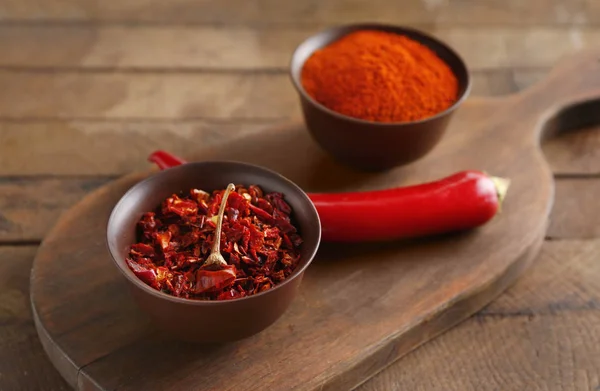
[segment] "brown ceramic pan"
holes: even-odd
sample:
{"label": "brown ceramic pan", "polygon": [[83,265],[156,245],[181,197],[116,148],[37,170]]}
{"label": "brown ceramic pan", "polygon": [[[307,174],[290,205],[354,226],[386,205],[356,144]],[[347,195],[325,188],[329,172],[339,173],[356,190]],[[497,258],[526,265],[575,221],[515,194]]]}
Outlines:
{"label": "brown ceramic pan", "polygon": [[[432,150],[441,139],[454,112],[469,95],[471,84],[470,75],[465,63],[457,53],[446,44],[437,39],[422,32],[404,27],[378,24],[354,24],[329,28],[308,38],[298,46],[292,56],[290,67],[291,79],[298,93],[306,125],[314,140],[337,160],[351,167],[363,170],[374,171],[386,170],[418,160]],[[372,29],[385,31],[404,35],[432,49],[441,59],[447,63],[457,78],[459,86],[458,98],[454,105],[434,116],[418,121],[398,123],[378,123],[354,118],[332,111],[319,103],[309,96],[302,86],[301,79],[302,68],[306,60],[316,51],[354,31]]]}
{"label": "brown ceramic pan", "polygon": [[[296,295],[304,273],[312,261],[320,244],[321,230],[319,217],[313,204],[301,188],[286,178],[266,168],[239,162],[215,162],[205,161],[185,164],[156,173],[132,187],[118,202],[111,213],[107,228],[107,244],[115,264],[126,280],[137,303],[154,321],[159,327],[177,339],[205,342],[221,342],[241,339],[260,332],[278,319],[286,310]],[[294,273],[283,282],[271,289],[245,298],[223,301],[204,301],[174,297],[151,288],[136,277],[126,264],[125,260],[129,247],[136,239],[135,226],[143,213],[153,210],[160,202],[174,193],[196,188],[208,191],[226,188],[228,183],[249,185],[254,184],[261,186],[265,192],[282,192],[293,210],[292,218],[304,241],[301,248],[301,260]]]}

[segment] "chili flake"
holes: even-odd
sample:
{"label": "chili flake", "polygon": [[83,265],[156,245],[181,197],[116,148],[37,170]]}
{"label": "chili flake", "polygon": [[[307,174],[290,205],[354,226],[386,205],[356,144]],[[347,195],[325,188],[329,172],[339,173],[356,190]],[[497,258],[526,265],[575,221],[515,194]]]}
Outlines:
{"label": "chili flake", "polygon": [[197,189],[192,189],[187,193],[174,194],[162,202],[154,211],[145,213],[137,223],[137,242],[131,246],[126,261],[129,267],[140,280],[155,289],[177,297],[204,300],[225,300],[249,296],[272,288],[290,276],[299,263],[302,239],[292,221],[292,210],[281,193],[273,192],[264,195],[260,186],[252,185],[247,187],[236,185],[235,190],[227,197],[222,226],[220,252],[228,265],[221,267],[203,264],[211,253],[219,208],[226,190],[216,190],[210,193]]}

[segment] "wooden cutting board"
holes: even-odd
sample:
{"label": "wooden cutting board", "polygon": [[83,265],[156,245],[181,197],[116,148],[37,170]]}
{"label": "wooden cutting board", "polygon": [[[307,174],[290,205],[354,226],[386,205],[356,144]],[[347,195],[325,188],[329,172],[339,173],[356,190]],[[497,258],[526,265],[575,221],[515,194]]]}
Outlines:
{"label": "wooden cutting board", "polygon": [[430,155],[414,164],[385,173],[375,174],[356,173],[335,163],[314,144],[301,124],[260,132],[205,151],[198,139],[198,154],[185,159],[236,159],[267,166],[294,180],[307,191],[333,191],[375,189],[433,180],[463,169],[478,169],[513,180],[501,214],[486,226],[472,232],[409,242],[356,245],[323,245],[304,278],[299,296],[285,315],[265,331],[246,340],[228,344],[207,346],[177,342],[155,330],[134,304],[119,273],[114,267],[105,246],[105,228],[110,210],[124,192],[151,172],[130,175],[94,191],[64,215],[40,246],[31,274],[31,303],[39,336],[52,362],[70,384],[80,390],[339,390],[354,388],[403,355],[479,310],[512,283],[533,260],[543,239],[553,198],[554,181],[539,149],[541,137],[599,121],[600,72],[600,53],[587,51],[561,64],[541,83],[519,95],[493,100],[469,100],[459,109],[444,140]]}

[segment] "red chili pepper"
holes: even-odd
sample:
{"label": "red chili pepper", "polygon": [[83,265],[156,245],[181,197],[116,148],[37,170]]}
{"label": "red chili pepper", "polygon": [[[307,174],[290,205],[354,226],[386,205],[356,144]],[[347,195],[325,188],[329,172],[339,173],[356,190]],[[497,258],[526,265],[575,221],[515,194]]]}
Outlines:
{"label": "red chili pepper", "polygon": [[463,230],[482,225],[491,219],[497,212],[502,200],[502,190],[498,188],[505,185],[496,179],[477,171],[463,171],[440,180],[418,185],[368,192],[358,192],[339,194],[311,194],[310,196],[318,211],[322,224],[323,236],[332,241],[388,240],[397,238],[423,236]]}
{"label": "red chili pepper", "polygon": [[[383,190],[359,192],[308,194],[320,216],[322,228],[322,240],[336,242],[378,241],[432,235],[475,228],[488,222],[497,214],[508,189],[509,180],[501,178],[493,177],[479,171],[469,170],[459,172],[442,179],[427,183]],[[158,164],[157,156],[170,156],[167,152],[158,151],[149,156],[149,160]],[[184,160],[174,157],[170,161],[184,164]]]}
{"label": "red chili pepper", "polygon": [[231,286],[234,282],[236,278],[236,269],[234,265],[228,265],[224,268],[219,270],[211,270],[199,269],[196,273],[196,283],[194,293],[198,294],[210,292],[216,292],[222,290],[223,288]]}
{"label": "red chili pepper", "polygon": [[165,151],[159,150],[154,152],[149,156],[148,160],[154,163],[162,170],[172,167],[187,163],[186,161]]}

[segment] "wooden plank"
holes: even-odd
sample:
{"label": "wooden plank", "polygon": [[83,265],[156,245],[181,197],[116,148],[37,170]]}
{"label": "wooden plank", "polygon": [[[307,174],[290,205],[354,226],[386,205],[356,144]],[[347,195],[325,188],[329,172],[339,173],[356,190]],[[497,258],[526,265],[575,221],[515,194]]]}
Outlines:
{"label": "wooden plank", "polygon": [[600,126],[592,126],[558,135],[547,141],[543,144],[543,151],[549,162],[554,173],[560,175],[600,175]]}
{"label": "wooden plank", "polygon": [[33,26],[9,25],[0,27],[0,52],[6,53],[0,60],[0,66],[43,68],[105,68],[164,69],[179,70],[203,68],[245,70],[271,68],[287,69],[291,52],[305,37],[317,30],[311,29],[283,29],[279,30],[236,27],[231,28],[162,26],[146,27],[67,25]]}
{"label": "wooden plank", "polygon": [[513,71],[509,69],[499,69],[491,71],[484,71],[477,73],[473,73],[472,83],[473,82],[471,95],[478,96],[498,96],[507,95],[518,91],[519,87],[515,84],[515,80]]}
{"label": "wooden plank", "polygon": [[590,14],[591,15],[600,13],[600,4],[598,1],[594,0],[585,0],[584,8],[586,9],[586,14]]}
{"label": "wooden plank", "polygon": [[37,337],[31,314],[29,303],[29,272],[37,246],[22,246],[17,247],[3,246],[0,250],[0,312],[0,370],[0,390],[33,390],[66,391],[70,389],[53,367],[46,356]]}
{"label": "wooden plank", "polygon": [[513,90],[520,91],[542,80],[547,73],[539,70],[513,70],[512,72],[514,85]]}
{"label": "wooden plank", "polygon": [[35,241],[40,241],[56,221],[61,213],[78,201],[88,192],[109,181],[110,178],[77,178],[55,179],[33,178],[0,178],[0,242]]}
{"label": "wooden plank", "polygon": [[[218,121],[196,120],[147,121],[60,120],[0,121],[0,145],[6,146],[0,156],[0,176],[31,175],[120,175],[133,171],[147,168],[146,157],[153,150],[162,148],[184,156],[190,156],[201,146],[218,144],[231,137],[240,137],[275,125],[279,120],[240,120]],[[546,141],[543,145],[543,150],[555,174],[580,175],[600,173],[600,133],[595,126],[574,132],[569,132]],[[487,79],[483,78],[481,86],[489,91],[513,90],[517,88],[510,72],[494,71]],[[478,126],[470,122],[462,122],[464,110],[459,110],[453,120],[455,126]],[[475,105],[480,112],[484,107],[476,102],[468,102],[463,109],[468,110]],[[485,113],[493,112],[493,103]]]}
{"label": "wooden plank", "polygon": [[597,261],[600,250],[600,240],[576,240],[546,241],[534,266],[516,284],[474,317],[403,358],[360,387],[358,391],[409,390],[538,390],[555,389],[559,383],[562,390],[596,390],[600,385],[600,328],[596,327],[600,320],[600,266]]}
{"label": "wooden plank", "polygon": [[124,74],[102,73],[85,74],[77,73],[37,73],[0,71],[0,85],[4,86],[0,98],[0,117],[18,119],[26,118],[135,119],[150,119],[157,120],[187,118],[208,118],[227,119],[234,118],[257,119],[273,119],[290,117],[299,114],[300,109],[297,97],[287,74],[226,74],[212,73],[192,74]]}
{"label": "wooden plank", "polygon": [[274,121],[247,121],[243,122],[229,121],[220,122],[196,120],[168,121],[162,122],[136,121],[72,121],[51,120],[47,121],[0,122],[0,143],[3,147],[0,157],[0,176],[45,175],[120,175],[136,170],[145,170],[150,168],[150,164],[146,160],[149,154],[156,149],[165,149],[182,156],[189,156],[202,147],[216,145],[226,140],[244,136],[269,126],[274,126]]}
{"label": "wooden plank", "polygon": [[[218,144],[237,137],[242,137],[259,130],[276,126],[273,121],[201,121],[190,120],[153,122],[149,121],[87,121],[48,120],[44,121],[18,121],[0,122],[0,145],[5,146],[0,158],[0,176],[45,175],[122,175],[135,170],[148,170],[147,156],[156,149],[165,149],[184,157],[195,156],[195,152],[200,148]],[[458,129],[484,122],[495,109],[495,104],[473,100],[465,103],[463,110],[459,110],[453,120],[452,126]]]}
{"label": "wooden plank", "polygon": [[[552,315],[566,312],[591,311],[600,311],[600,265],[597,260],[600,249],[600,241],[598,237],[592,240],[579,239],[546,241],[543,246],[540,255],[536,264],[529,273],[525,274],[521,280],[481,312],[481,316],[498,314],[503,315],[519,314],[528,315]],[[589,221],[594,220],[590,215]]]}
{"label": "wooden plank", "polygon": [[600,203],[597,198],[600,193],[600,179],[595,179],[584,178],[580,179],[562,179],[557,182],[556,191],[555,202],[549,228],[548,229],[547,236],[551,238],[591,238],[600,237]]}
{"label": "wooden plank", "polygon": [[600,335],[600,311],[571,313],[553,316],[481,317],[471,318],[398,361],[360,387],[355,391],[388,391],[392,390],[439,391],[473,391],[572,390],[598,390],[600,386]]}
{"label": "wooden plank", "polygon": [[522,25],[541,24],[584,24],[598,22],[600,15],[596,7],[590,6],[591,0],[572,0],[567,3],[559,0],[533,0],[525,2],[518,0],[490,0],[483,2],[475,0],[464,0],[459,2],[406,0],[399,2],[384,0],[365,1],[355,0],[318,0],[302,1],[260,0],[254,1],[238,0],[204,1],[178,0],[167,2],[152,0],[133,0],[120,2],[64,0],[9,0],[1,3],[0,14],[5,21],[40,21],[117,22],[122,23],[139,22],[162,23],[267,24],[333,24],[364,21],[394,22],[399,24],[440,22],[451,24],[479,25],[496,24]]}
{"label": "wooden plank", "polygon": [[[0,118],[17,120],[37,118],[86,119],[148,119],[152,120],[187,119],[253,119],[268,120],[300,117],[300,107],[297,95],[287,74],[237,73],[206,73],[190,74],[136,73],[132,74],[112,73],[31,72],[0,70],[0,84],[3,88],[0,98]],[[522,71],[528,77],[517,85],[511,82],[514,75],[504,70],[473,72],[473,85],[472,95],[487,96],[505,94],[526,86],[528,82],[541,78],[546,72],[542,70]],[[517,76],[521,71],[514,71]]]}
{"label": "wooden plank", "polygon": [[[263,27],[157,26],[142,26],[134,27],[107,25],[42,25],[38,26],[0,25],[0,67],[9,67],[75,69],[169,70],[178,71],[203,69],[228,70],[287,69],[291,54],[296,46],[305,38],[318,31],[319,27],[297,27],[267,28]],[[423,25],[416,27],[442,39],[455,48],[473,70],[507,67],[545,68],[552,66],[562,57],[582,48],[591,46],[600,40],[600,29],[575,27],[523,29],[487,26],[475,30],[471,28]]]}

